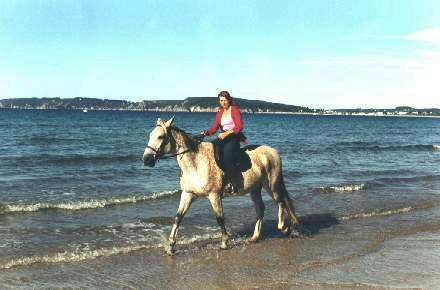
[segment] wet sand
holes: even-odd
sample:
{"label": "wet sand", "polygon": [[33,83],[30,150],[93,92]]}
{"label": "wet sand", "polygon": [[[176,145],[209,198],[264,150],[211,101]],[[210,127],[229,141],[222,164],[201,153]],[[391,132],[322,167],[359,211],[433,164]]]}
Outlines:
{"label": "wet sand", "polygon": [[398,288],[440,289],[440,209],[433,208],[403,213],[340,221],[331,214],[312,214],[299,217],[308,235],[302,238],[288,238],[274,230],[276,220],[268,218],[264,223],[262,240],[257,243],[248,244],[242,237],[252,233],[252,224],[240,229],[232,230],[234,237],[228,250],[220,250],[218,240],[211,240],[194,244],[178,245],[176,255],[171,257],[164,255],[162,248],[134,251],[127,254],[105,257],[77,262],[59,264],[36,264],[24,267],[17,267],[0,271],[0,279],[3,289],[56,288],[119,289],[290,289],[390,289]]}

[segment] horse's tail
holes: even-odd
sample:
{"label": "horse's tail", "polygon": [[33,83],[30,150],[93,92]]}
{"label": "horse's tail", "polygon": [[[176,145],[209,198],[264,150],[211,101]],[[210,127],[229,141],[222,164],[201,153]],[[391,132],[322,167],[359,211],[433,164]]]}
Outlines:
{"label": "horse's tail", "polygon": [[[260,162],[265,168],[266,172],[266,180],[263,181],[263,185],[266,190],[271,196],[279,205],[283,209],[285,210],[291,221],[292,226],[298,227],[299,223],[295,213],[295,209],[293,205],[293,202],[285,186],[282,170],[282,163],[281,158],[277,150],[271,147],[262,145],[264,146],[261,147],[263,151],[258,156]],[[282,213],[279,217],[282,217]]]}
{"label": "horse's tail", "polygon": [[280,195],[281,202],[284,204],[285,208],[293,226],[298,226],[299,222],[296,216],[295,210],[292,199],[291,198],[285,186],[282,170],[281,158],[280,160],[280,164],[278,177],[278,181],[276,185],[278,194]]}

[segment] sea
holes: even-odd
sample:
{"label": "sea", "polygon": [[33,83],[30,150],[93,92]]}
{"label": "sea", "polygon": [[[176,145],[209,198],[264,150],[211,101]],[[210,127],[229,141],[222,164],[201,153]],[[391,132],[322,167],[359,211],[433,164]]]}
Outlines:
{"label": "sea", "polygon": [[[188,133],[197,133],[209,127],[214,119],[214,113],[188,113],[50,110],[0,110],[0,284],[14,288],[6,274],[23,268],[66,265],[121,255],[134,255],[139,251],[162,248],[169,234],[179,200],[179,167],[174,159],[160,160],[154,168],[143,167],[142,156],[148,141],[149,132],[154,128],[157,118],[168,119],[175,114],[176,126]],[[284,179],[288,191],[293,198],[297,214],[309,228],[308,235],[321,234],[313,231],[314,223],[323,223],[322,218],[327,215],[331,221],[325,225],[327,233],[342,236],[348,233],[332,231],[332,227],[352,221],[375,221],[383,234],[398,233],[398,237],[429,233],[437,248],[440,243],[440,118],[368,116],[293,115],[289,114],[242,114],[248,144],[265,144],[274,147],[281,154]],[[204,198],[194,202],[180,228],[177,248],[195,249],[200,242],[208,246],[218,244],[219,232],[211,206]],[[252,233],[255,220],[255,212],[249,194],[241,197],[231,197],[224,200],[226,224],[233,238],[232,246],[239,248]],[[262,193],[267,209],[266,218],[275,223],[276,205],[267,194]],[[383,221],[393,217],[403,217],[390,230]],[[58,284],[43,284],[50,287]],[[434,255],[440,256],[438,249]]]}

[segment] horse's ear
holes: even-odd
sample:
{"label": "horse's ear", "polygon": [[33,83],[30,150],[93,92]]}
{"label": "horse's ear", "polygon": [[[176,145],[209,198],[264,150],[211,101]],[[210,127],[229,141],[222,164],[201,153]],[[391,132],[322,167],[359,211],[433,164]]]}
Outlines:
{"label": "horse's ear", "polygon": [[163,124],[163,120],[162,122],[161,118],[158,117],[156,125],[160,125]]}
{"label": "horse's ear", "polygon": [[171,127],[174,123],[174,115],[172,118],[165,122],[165,126],[167,127]]}

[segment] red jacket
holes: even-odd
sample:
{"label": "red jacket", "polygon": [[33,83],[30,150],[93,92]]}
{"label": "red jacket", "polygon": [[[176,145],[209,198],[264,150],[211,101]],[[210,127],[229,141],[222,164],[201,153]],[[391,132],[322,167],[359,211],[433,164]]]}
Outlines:
{"label": "red jacket", "polygon": [[[240,139],[240,141],[245,141],[246,139],[242,132],[243,128],[241,113],[237,105],[231,105],[231,116],[233,120],[235,126],[232,130],[235,134],[239,135]],[[214,121],[210,129],[206,131],[206,135],[210,136],[214,134],[215,134],[219,127],[221,127],[221,118],[224,110],[222,107],[217,113]]]}

